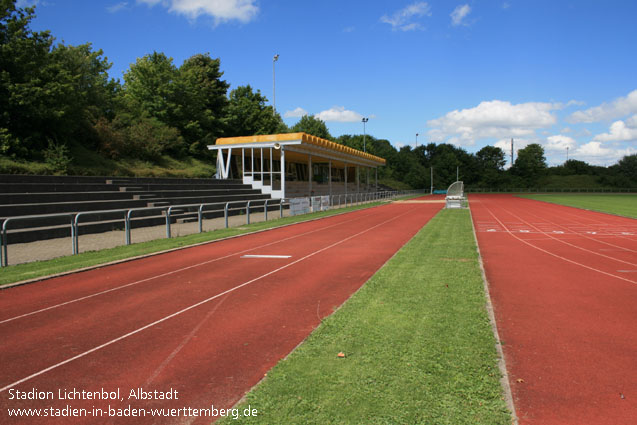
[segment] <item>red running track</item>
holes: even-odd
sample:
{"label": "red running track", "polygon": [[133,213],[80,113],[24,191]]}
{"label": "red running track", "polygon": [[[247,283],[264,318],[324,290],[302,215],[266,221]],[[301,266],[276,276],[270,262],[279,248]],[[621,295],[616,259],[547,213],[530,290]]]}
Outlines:
{"label": "red running track", "polygon": [[505,195],[470,195],[470,202],[473,219],[489,285],[517,412],[520,424],[541,424],[616,425],[637,423],[637,220],[588,211]]}
{"label": "red running track", "polygon": [[[200,246],[0,291],[0,332],[2,343],[0,354],[0,423],[209,423],[211,418],[188,416],[196,409],[232,407],[274,365],[295,347],[328,315],[338,307],[439,211],[443,204],[402,203],[373,208]],[[114,409],[143,408],[149,414],[151,408],[177,409],[178,417],[106,418],[109,406]],[[84,417],[31,418],[11,419],[8,409],[48,409],[49,414],[62,414],[66,406],[87,411],[75,411]],[[72,390],[91,392],[120,392],[118,400],[78,400]],[[129,399],[130,392],[140,388],[154,396],[177,396],[176,400],[145,400]],[[15,399],[19,395],[32,393],[53,398],[41,400]],[[246,255],[276,255],[282,258],[241,258]],[[76,399],[59,399],[70,392]]]}

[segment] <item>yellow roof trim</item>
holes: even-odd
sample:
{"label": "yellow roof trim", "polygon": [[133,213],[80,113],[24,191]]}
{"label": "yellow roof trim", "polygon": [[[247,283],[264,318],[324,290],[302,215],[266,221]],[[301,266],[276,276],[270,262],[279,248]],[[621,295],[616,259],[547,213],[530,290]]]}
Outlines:
{"label": "yellow roof trim", "polygon": [[350,155],[359,157],[371,161],[379,163],[384,165],[387,161],[383,158],[367,153],[324,139],[301,132],[297,133],[287,133],[267,135],[261,135],[221,138],[216,139],[216,145],[225,145],[270,142],[281,142],[299,140],[304,143],[322,147],[335,151],[339,151]]}

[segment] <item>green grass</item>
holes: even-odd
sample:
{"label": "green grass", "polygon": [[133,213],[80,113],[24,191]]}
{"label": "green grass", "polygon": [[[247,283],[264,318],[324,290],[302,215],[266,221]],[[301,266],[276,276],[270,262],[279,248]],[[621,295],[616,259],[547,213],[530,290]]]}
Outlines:
{"label": "green grass", "polygon": [[[443,210],[335,313],[324,321],[293,353],[274,367],[238,408],[241,413],[248,405],[259,412],[257,417],[240,417],[239,423],[266,424],[511,424],[511,418],[503,400],[494,339],[486,311],[482,277],[468,210]],[[231,416],[221,423],[235,423]],[[344,352],[345,358],[338,358],[338,352]]]}
{"label": "green grass", "polygon": [[209,232],[146,242],[97,251],[86,252],[77,255],[62,257],[50,260],[14,265],[0,269],[0,286],[15,282],[47,276],[139,256],[211,241],[276,227],[328,216],[378,205],[383,202],[377,202],[344,208],[267,221],[233,228],[216,230]]}
{"label": "green grass", "polygon": [[544,194],[532,195],[518,195],[522,197],[569,206],[619,215],[633,218],[637,218],[637,194]]}

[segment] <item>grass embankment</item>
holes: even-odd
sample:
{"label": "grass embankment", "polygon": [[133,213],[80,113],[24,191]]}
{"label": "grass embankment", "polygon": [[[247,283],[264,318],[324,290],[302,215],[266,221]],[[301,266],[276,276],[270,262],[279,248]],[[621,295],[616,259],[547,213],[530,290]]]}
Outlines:
{"label": "grass embankment", "polygon": [[71,160],[66,170],[62,171],[47,162],[14,160],[15,159],[0,155],[0,174],[23,174],[46,175],[61,174],[74,175],[111,176],[142,177],[166,177],[205,178],[214,175],[215,171],[214,160],[196,158],[187,156],[179,159],[164,156],[153,162],[138,159],[124,158],[116,160],[107,158],[81,146],[72,146],[70,154]]}
{"label": "grass embankment", "polygon": [[521,197],[559,204],[569,206],[625,216],[633,218],[637,218],[637,194],[541,194],[535,195],[520,195]]}
{"label": "grass embankment", "polygon": [[162,239],[97,251],[86,252],[77,255],[62,257],[50,260],[13,265],[0,269],[0,286],[12,283],[71,271],[116,261],[207,242],[295,223],[375,206],[380,205],[382,201],[344,208],[307,214],[299,216],[289,217],[250,224],[232,228],[215,230],[210,232],[200,233],[166,239]]}
{"label": "grass embankment", "polygon": [[[289,357],[281,361],[246,398],[239,408],[240,413],[249,405],[258,411],[258,417],[240,417],[240,423],[277,424],[373,424],[511,424],[511,418],[502,397],[494,338],[486,310],[482,277],[468,210],[443,210],[335,313],[324,321]],[[231,417],[222,423],[236,423]],[[346,357],[337,357],[341,351]]]}

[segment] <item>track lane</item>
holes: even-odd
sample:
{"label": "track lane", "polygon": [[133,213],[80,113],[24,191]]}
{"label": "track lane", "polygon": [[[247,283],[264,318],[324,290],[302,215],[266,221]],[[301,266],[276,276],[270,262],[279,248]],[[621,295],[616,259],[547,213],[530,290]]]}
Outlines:
{"label": "track lane", "polygon": [[[539,202],[504,196],[472,196],[470,203],[498,325],[503,344],[517,411],[522,424],[592,424],[599,425],[629,423],[637,416],[637,405],[626,401],[637,396],[637,372],[634,361],[637,356],[637,328],[633,318],[637,316],[637,288],[634,275],[616,272],[622,265],[609,255],[605,257],[586,252],[552,239],[564,237],[572,244],[590,244],[595,242],[573,235],[553,235],[549,237],[541,233],[521,232],[530,223],[545,231],[540,224],[544,221],[560,222],[562,208]],[[633,228],[635,220],[609,216],[609,223],[618,228]],[[610,243],[620,243],[630,249],[636,248],[633,241],[615,236]],[[594,220],[580,220],[599,226],[599,214],[593,214]],[[632,263],[636,259],[634,255],[626,257],[623,250],[622,259]],[[499,220],[503,228],[494,229]],[[594,270],[608,271],[612,276]],[[589,212],[583,211],[576,215],[585,215]]]}
{"label": "track lane", "polygon": [[[190,405],[201,407],[212,400],[219,406],[229,406],[262,377],[263,373],[304,338],[322,318],[339,305],[440,209],[441,205],[393,205],[375,209],[374,213],[348,215],[351,220],[345,226],[332,226],[330,238],[325,231],[293,239],[296,245],[292,259],[239,259],[238,254],[225,260],[224,266],[194,268],[156,280],[151,284],[135,285],[25,317],[0,325],[2,330],[24,326],[32,330],[11,335],[19,347],[15,350],[3,349],[0,360],[7,364],[17,364],[19,356],[30,349],[26,367],[4,375],[1,382],[5,385],[17,376],[24,376],[26,369],[36,370],[67,354],[104,341],[133,327],[133,323],[149,322],[192,301],[219,292],[219,285],[232,286],[234,275],[245,280],[265,271],[273,271],[273,261],[286,265],[325,246],[325,251],[262,278],[256,284],[222,295],[163,322],[58,367],[22,383],[20,387],[54,388],[62,383],[88,389],[96,387],[123,388],[145,384],[160,388],[179,388]],[[112,282],[119,279],[122,285],[131,280],[119,278],[120,270],[111,274],[108,267],[101,271],[106,283],[91,285],[92,291],[116,287]],[[158,264],[183,265],[180,253],[169,253],[170,262],[159,256]],[[44,337],[47,331],[51,334],[45,345],[49,353],[37,353],[38,339],[28,335]],[[211,254],[204,248],[223,243],[195,248],[195,260],[202,261]],[[231,239],[221,251],[243,251]],[[54,343],[60,338],[72,338],[73,349]],[[280,253],[275,243],[254,253]],[[252,245],[264,242],[264,233],[253,239],[247,238]],[[86,321],[80,320],[63,329],[60,324],[86,316]],[[96,323],[90,310],[99,310],[100,325]],[[180,404],[163,401],[147,405],[167,406]],[[4,392],[1,401],[4,409],[9,403]],[[45,305],[40,301],[28,304],[29,308]],[[28,405],[12,400],[11,406]],[[363,231],[384,222],[372,231]],[[135,278],[145,278],[136,273]]]}

